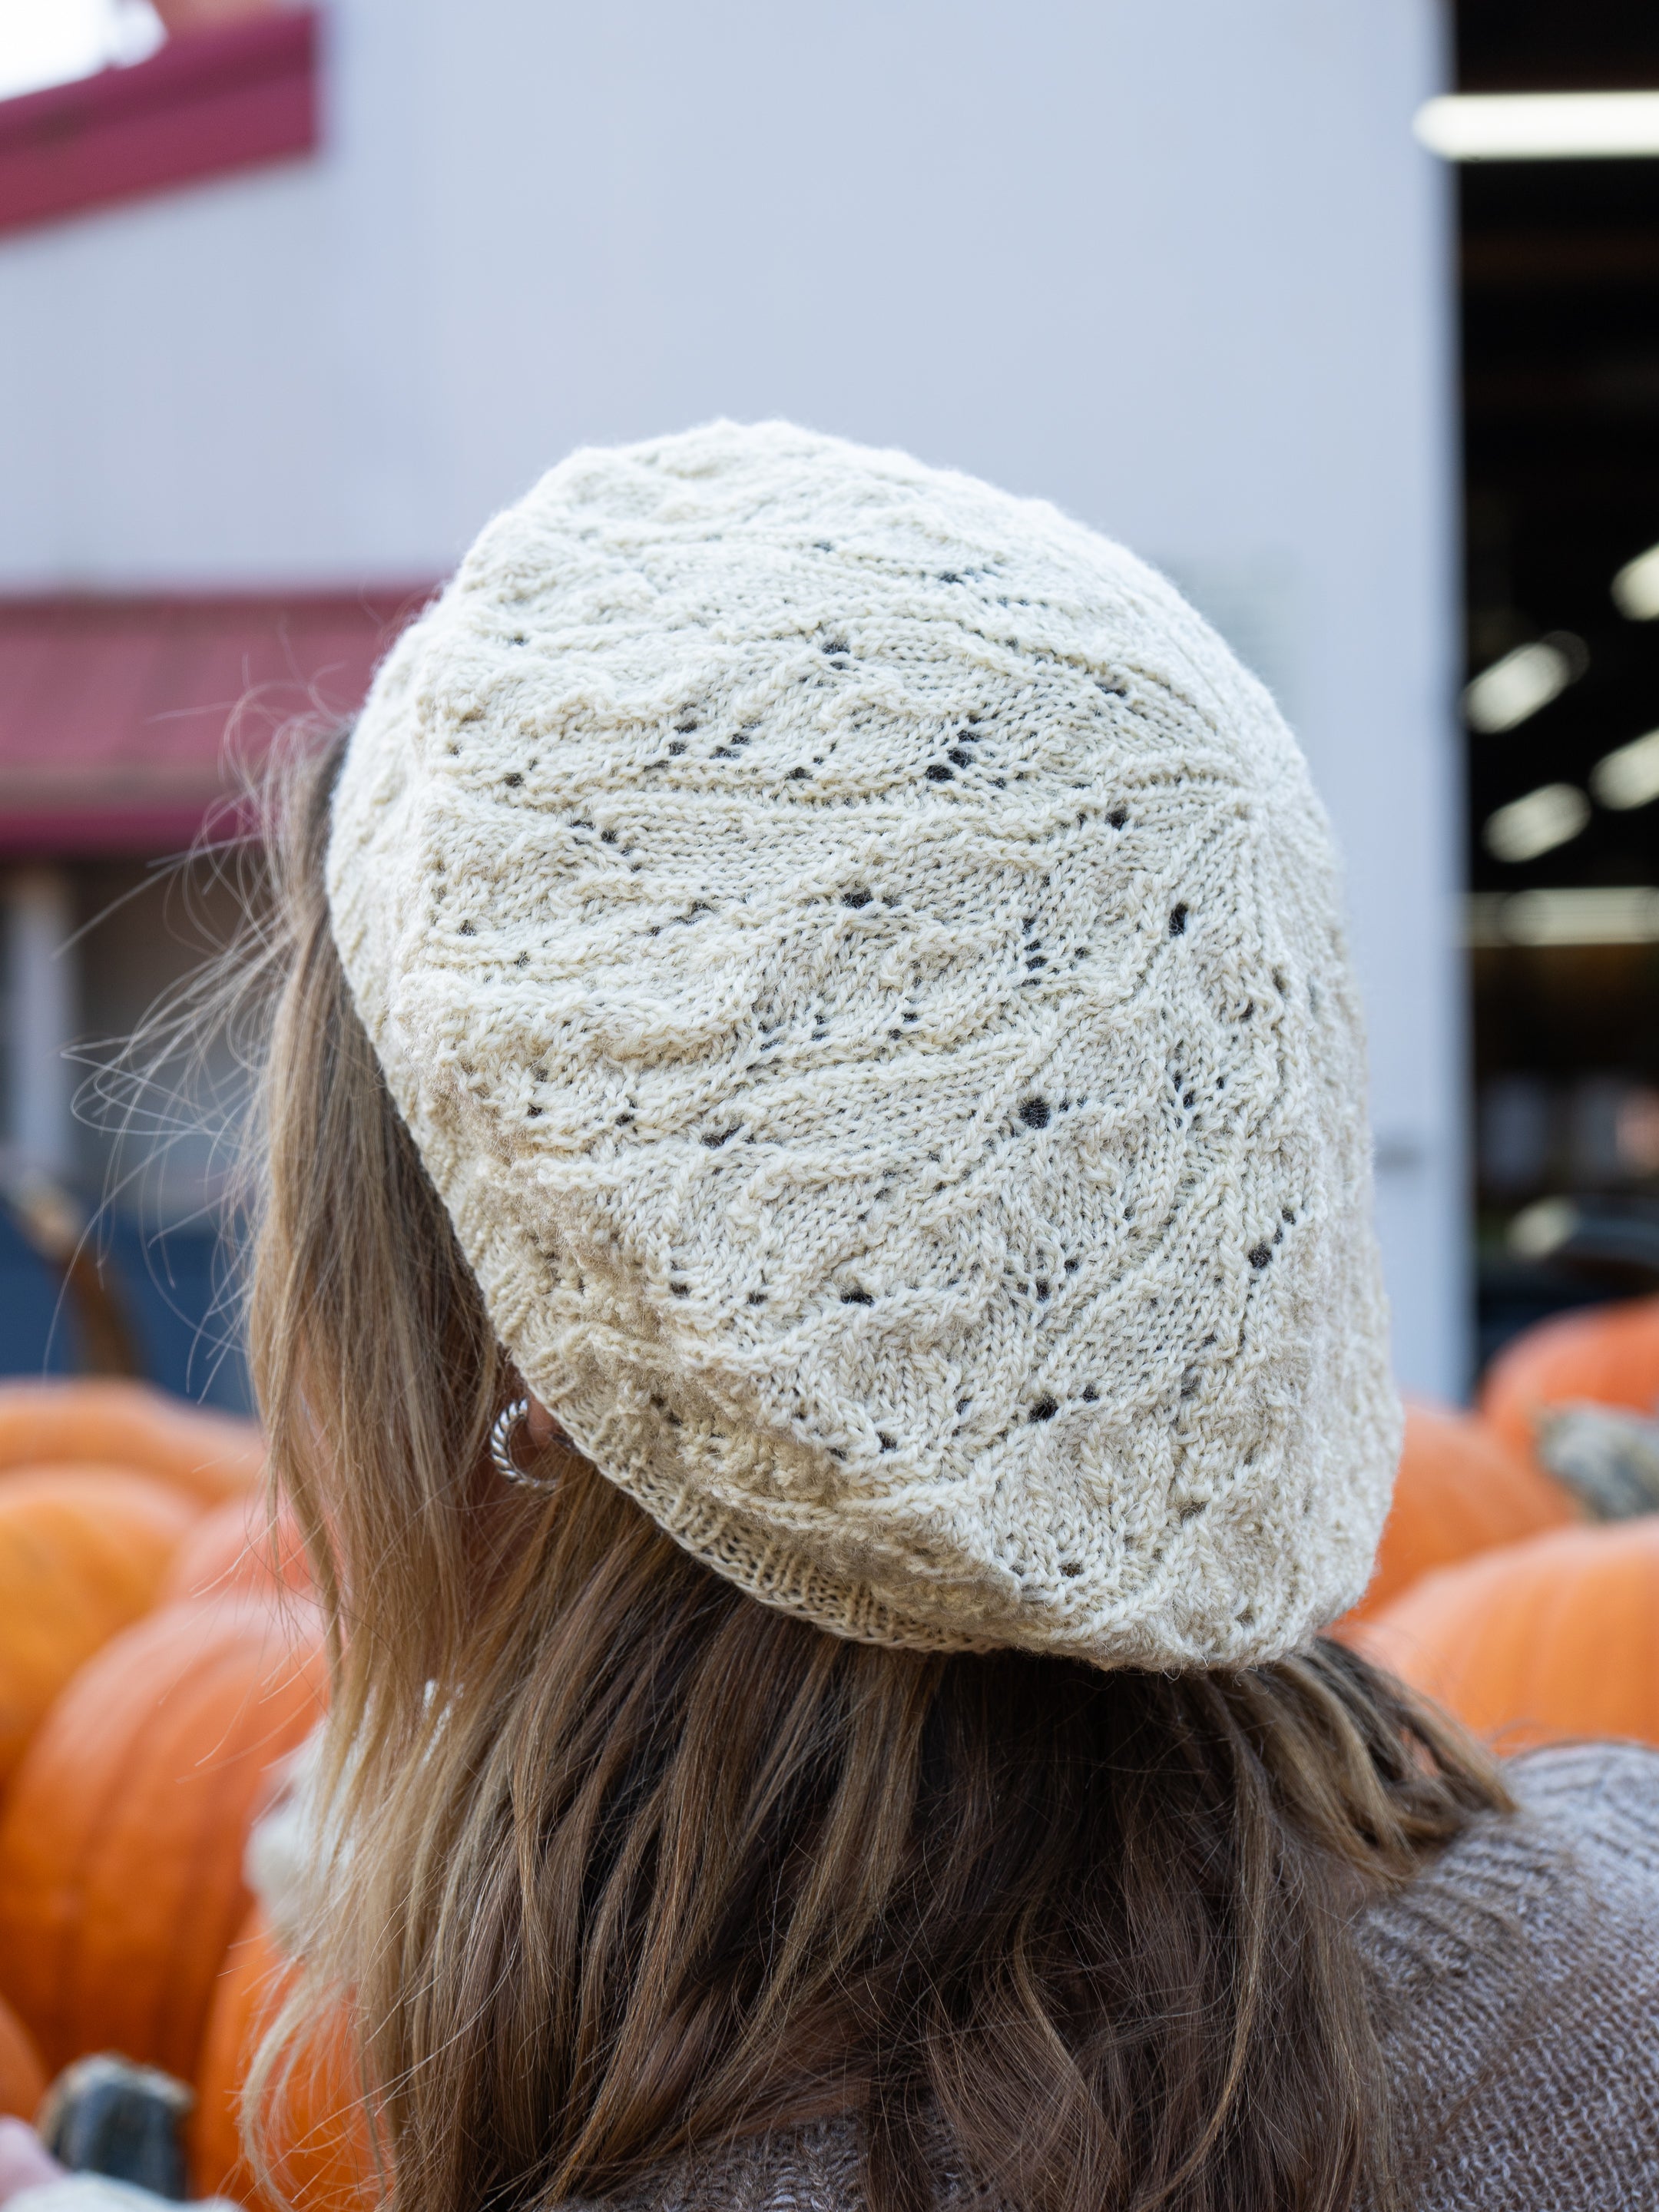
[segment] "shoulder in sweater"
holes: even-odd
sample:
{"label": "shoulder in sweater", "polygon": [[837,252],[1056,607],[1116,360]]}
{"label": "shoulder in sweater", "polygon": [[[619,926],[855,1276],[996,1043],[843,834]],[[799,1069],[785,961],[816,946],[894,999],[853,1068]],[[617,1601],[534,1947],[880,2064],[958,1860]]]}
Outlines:
{"label": "shoulder in sweater", "polygon": [[[1393,2072],[1405,2204],[1411,2212],[1659,2212],[1659,1752],[1602,1745],[1547,1750],[1514,1763],[1509,1776],[1518,1812],[1479,1820],[1407,1889],[1366,1912],[1356,1933],[1376,1989],[1379,2022]],[[688,2158],[604,2212],[862,2212],[858,2124],[847,2118]]]}
{"label": "shoulder in sweater", "polygon": [[1381,2027],[1393,2071],[1405,2201],[1416,2212],[1510,2212],[1510,2208],[1572,2207],[1572,2212],[1652,2212],[1659,2204],[1659,1753],[1636,1747],[1586,1744],[1536,1753],[1513,1763],[1508,1777],[1519,1808],[1514,1815],[1479,1820],[1409,1888],[1367,1912],[1358,1933],[1375,1982]]}

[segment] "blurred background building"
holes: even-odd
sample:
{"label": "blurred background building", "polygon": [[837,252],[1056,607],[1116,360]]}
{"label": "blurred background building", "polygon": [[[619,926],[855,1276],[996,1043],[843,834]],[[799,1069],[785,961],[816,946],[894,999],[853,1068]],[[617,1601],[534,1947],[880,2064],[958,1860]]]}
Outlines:
{"label": "blurred background building", "polygon": [[179,861],[225,788],[224,743],[250,761],[288,717],[348,714],[384,647],[490,513],[571,447],[731,416],[785,415],[1048,496],[1167,568],[1273,689],[1303,740],[1340,839],[1371,1036],[1378,1208],[1406,1382],[1455,1396],[1502,1330],[1598,1286],[1566,1263],[1559,1202],[1659,1191],[1659,575],[1626,568],[1659,537],[1659,164],[1627,160],[1445,165],[1413,137],[1421,103],[1443,89],[1659,84],[1659,32],[1632,9],[1525,0],[838,0],[836,5],[541,0],[333,0],[323,9],[222,0],[0,0],[0,889],[7,923],[0,1064],[0,1368],[83,1358],[97,1322],[55,1321],[67,1222],[102,1200],[103,1272],[142,1364],[176,1386],[233,1397],[241,1384],[208,1329],[222,1167],[161,1081],[117,1146],[118,1104],[76,1119],[64,1044],[124,1034],[223,926],[232,894],[208,860]]}
{"label": "blurred background building", "polygon": [[[1659,160],[1603,158],[1468,162],[1460,167],[1463,533],[1468,687],[1463,696],[1468,781],[1471,1058],[1481,1349],[1550,1307],[1651,1279],[1659,1173],[1659,554],[1642,562],[1659,538]],[[1460,0],[1458,81],[1473,92],[1659,88],[1659,12],[1605,0],[1562,9],[1528,0]]]}

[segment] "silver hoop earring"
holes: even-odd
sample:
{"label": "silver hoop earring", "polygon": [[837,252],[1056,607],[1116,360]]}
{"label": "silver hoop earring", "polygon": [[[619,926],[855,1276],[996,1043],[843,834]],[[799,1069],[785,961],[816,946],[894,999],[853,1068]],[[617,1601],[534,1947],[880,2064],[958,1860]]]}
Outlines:
{"label": "silver hoop earring", "polygon": [[[529,1474],[518,1465],[513,1455],[513,1443],[529,1411],[529,1400],[522,1397],[506,1407],[493,1423],[489,1439],[489,1453],[495,1469],[504,1480],[520,1486],[536,1490],[548,1490],[556,1487],[556,1482]],[[562,1440],[563,1431],[556,1430],[555,1441]]]}

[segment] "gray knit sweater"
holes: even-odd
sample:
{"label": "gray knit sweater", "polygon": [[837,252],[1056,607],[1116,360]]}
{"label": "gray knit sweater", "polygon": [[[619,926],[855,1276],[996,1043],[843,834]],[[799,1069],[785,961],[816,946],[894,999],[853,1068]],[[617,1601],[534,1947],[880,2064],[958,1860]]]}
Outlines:
{"label": "gray knit sweater", "polygon": [[[1538,1753],[1516,1765],[1509,1778],[1521,1812],[1480,1820],[1404,1893],[1368,1912],[1361,1944],[1381,1990],[1382,2033],[1395,2076],[1397,2140],[1411,2212],[1659,2212],[1659,1753],[1592,1745]],[[855,2124],[842,2120],[747,2144],[678,2167],[607,2212],[863,2212]]]}

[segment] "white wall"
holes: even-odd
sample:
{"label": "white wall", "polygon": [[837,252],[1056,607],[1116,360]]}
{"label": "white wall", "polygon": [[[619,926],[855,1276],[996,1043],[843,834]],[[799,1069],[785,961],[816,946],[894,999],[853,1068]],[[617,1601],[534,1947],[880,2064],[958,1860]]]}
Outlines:
{"label": "white wall", "polygon": [[1419,1389],[1458,1389],[1467,1348],[1458,971],[1450,944],[1458,832],[1453,743],[1448,216],[1443,179],[1409,138],[1409,116],[1441,71],[1437,0],[840,0],[836,5],[669,0],[337,0],[329,154],[317,164],[201,188],[0,245],[0,585],[404,577],[447,567],[486,514],[574,442],[646,434],[710,416],[782,413],[1047,495],[1172,568],[1277,686],[1303,736],[1346,851],[1354,937],[1371,1010],[1381,1224],[1395,1298],[1399,1368]]}

